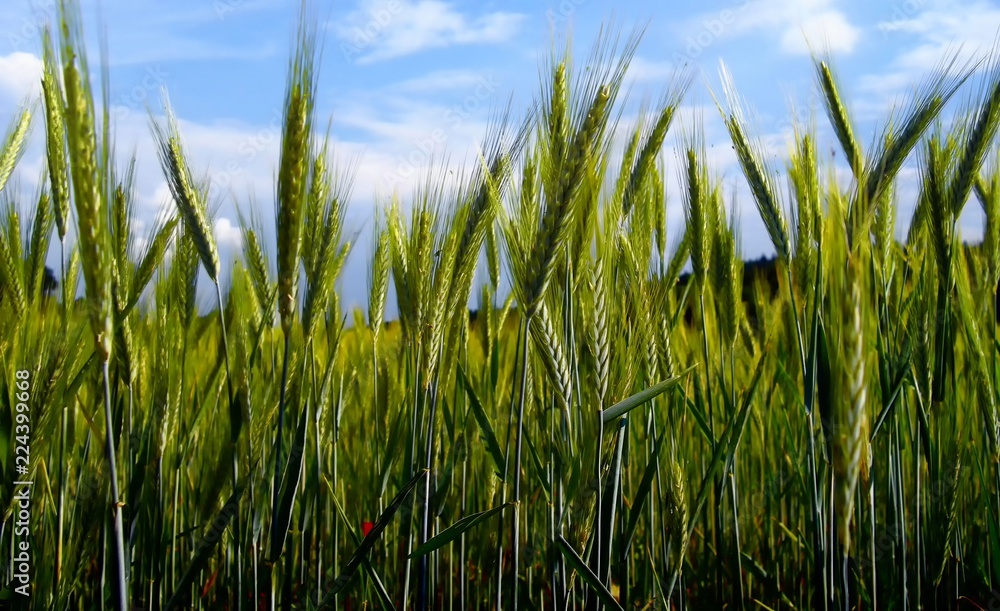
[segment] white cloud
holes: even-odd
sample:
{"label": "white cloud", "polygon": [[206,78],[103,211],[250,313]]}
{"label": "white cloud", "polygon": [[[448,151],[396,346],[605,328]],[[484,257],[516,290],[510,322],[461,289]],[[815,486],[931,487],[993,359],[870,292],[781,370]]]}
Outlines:
{"label": "white cloud", "polygon": [[436,70],[426,74],[399,82],[391,86],[391,90],[401,93],[428,94],[440,93],[444,91],[466,88],[471,89],[475,87],[485,80],[489,80],[489,76],[480,71],[470,70]]}
{"label": "white cloud", "polygon": [[683,55],[694,60],[719,40],[760,33],[765,34],[769,40],[777,40],[782,52],[795,55],[810,54],[810,49],[823,50],[825,45],[829,50],[847,53],[853,51],[860,38],[860,29],[851,24],[846,14],[835,7],[837,0],[737,0],[716,11],[703,13],[683,22],[677,27],[684,43]]}
{"label": "white cloud", "polygon": [[[882,73],[865,75],[858,82],[860,91],[867,97],[856,106],[864,112],[863,116],[884,114],[887,109],[901,101],[900,94],[906,93],[936,70],[943,68],[945,59],[956,58],[953,69],[969,67],[989,54],[997,42],[997,26],[1000,22],[1000,8],[990,2],[945,0],[912,0],[903,4],[890,15],[890,20],[878,23],[878,28],[887,41],[898,51]],[[985,68],[989,64],[983,63],[979,68]]]}
{"label": "white cloud", "polygon": [[628,75],[636,83],[667,83],[677,72],[678,67],[673,62],[657,61],[650,60],[640,56],[635,56],[630,62],[628,70]]}
{"label": "white cloud", "polygon": [[229,218],[222,217],[216,220],[214,226],[214,232],[217,243],[220,248],[228,248],[236,251],[242,247],[242,232],[239,226],[233,224]]}
{"label": "white cloud", "polygon": [[514,36],[523,18],[521,14],[498,11],[473,18],[458,12],[452,4],[439,0],[362,0],[361,5],[333,27],[341,41],[340,48],[347,58],[363,64],[405,56],[429,49],[471,44],[484,44],[504,42]]}
{"label": "white cloud", "polygon": [[32,54],[23,52],[15,52],[5,56],[0,56],[0,93],[5,101],[10,100],[21,102],[28,98],[33,99],[39,95],[43,65],[41,59]]}
{"label": "white cloud", "polygon": [[781,45],[783,50],[789,54],[808,55],[812,52],[821,50],[834,52],[847,53],[852,52],[860,37],[860,31],[850,24],[844,14],[838,11],[825,11],[804,17],[798,27],[788,27],[781,36]]}
{"label": "white cloud", "polygon": [[[115,68],[120,67],[156,65],[160,62],[179,62],[201,60],[266,60],[281,54],[285,50],[274,43],[266,41],[256,45],[240,46],[218,44],[169,36],[164,34],[150,37],[138,37],[118,41],[114,49],[127,52],[115,53],[111,58],[110,65]],[[153,39],[155,44],[142,45],[141,41]]]}
{"label": "white cloud", "polygon": [[960,56],[964,58],[980,57],[994,46],[1000,22],[1000,8],[990,2],[955,2],[950,0],[937,2],[926,0],[916,5],[924,10],[914,10],[907,17],[879,23],[878,27],[888,39],[898,42],[912,42],[892,63],[900,69],[923,71],[940,62],[944,56],[961,48]]}
{"label": "white cloud", "polygon": [[[488,131],[488,120],[491,113],[502,108],[510,88],[508,83],[492,72],[450,70],[433,72],[373,90],[353,91],[340,97],[331,111],[335,121],[334,134],[350,134],[335,143],[341,161],[361,157],[355,168],[355,200],[371,203],[373,195],[389,195],[396,189],[405,197],[433,171],[438,171],[444,163],[450,169],[471,165],[478,146]],[[453,178],[457,172],[444,178]]]}
{"label": "white cloud", "polygon": [[[92,50],[90,60],[96,72],[100,59],[96,52],[102,40],[107,42],[110,53],[109,62],[112,67],[138,66],[160,62],[206,59],[264,59],[285,53],[284,31],[272,29],[238,43],[223,42],[211,34],[218,31],[219,26],[234,27],[237,19],[251,18],[265,10],[279,11],[287,15],[287,3],[280,0],[222,0],[200,3],[166,3],[141,5],[125,0],[82,0],[80,11],[87,48]],[[58,3],[53,0],[31,0],[0,3],[0,53],[40,50],[43,27],[58,24]]]}

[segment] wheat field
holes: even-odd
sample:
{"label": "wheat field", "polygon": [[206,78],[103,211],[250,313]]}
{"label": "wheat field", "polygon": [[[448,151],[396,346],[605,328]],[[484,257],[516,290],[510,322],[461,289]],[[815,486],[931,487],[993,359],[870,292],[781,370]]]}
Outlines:
{"label": "wheat field", "polygon": [[[497,113],[476,159],[453,187],[430,177],[413,193],[377,203],[370,252],[354,249],[345,213],[355,185],[335,166],[333,144],[317,130],[318,33],[302,19],[287,79],[271,233],[257,212],[241,217],[242,251],[234,262],[219,256],[204,169],[192,166],[173,112],[149,120],[173,207],[147,235],[135,234],[135,162],[115,150],[106,97],[94,93],[76,5],[61,1],[57,28],[45,33],[42,100],[19,111],[0,148],[0,355],[0,455],[2,601],[30,609],[910,609],[1000,609],[1000,430],[996,291],[1000,278],[1000,61],[995,55],[965,66],[948,57],[867,137],[857,131],[828,56],[813,59],[814,76],[845,172],[821,154],[816,125],[800,125],[780,167],[765,149],[727,73],[715,98],[750,193],[777,256],[773,279],[743,265],[739,208],[707,161],[702,125],[673,122],[695,79],[681,72],[633,125],[619,124],[628,67],[640,36],[601,38],[585,63],[557,53],[544,66],[535,104],[523,115]],[[44,129],[46,176],[38,198],[23,203],[7,188],[33,123]],[[345,311],[336,287],[349,257],[368,261],[368,308]],[[986,223],[982,244],[966,247],[956,221],[967,206],[980,206]],[[680,181],[684,226],[667,227],[669,173]],[[916,167],[917,200],[901,202],[901,169]],[[197,300],[207,278],[216,308],[200,313]],[[899,240],[897,211],[906,205],[916,211]],[[54,289],[45,266],[52,252],[58,261]],[[390,294],[399,320],[384,320]],[[677,151],[664,144],[679,132]]]}

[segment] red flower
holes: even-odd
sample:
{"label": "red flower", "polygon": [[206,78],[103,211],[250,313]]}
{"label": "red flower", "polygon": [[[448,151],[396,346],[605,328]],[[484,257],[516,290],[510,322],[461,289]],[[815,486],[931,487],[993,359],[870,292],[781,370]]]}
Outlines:
{"label": "red flower", "polygon": [[365,521],[362,525],[363,537],[367,537],[371,530],[373,529],[374,525],[371,521]]}

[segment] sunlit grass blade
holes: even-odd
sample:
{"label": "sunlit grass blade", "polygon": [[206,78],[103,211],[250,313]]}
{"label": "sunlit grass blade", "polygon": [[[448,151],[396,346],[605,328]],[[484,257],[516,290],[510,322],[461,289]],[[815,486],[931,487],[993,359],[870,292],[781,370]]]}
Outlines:
{"label": "sunlit grass blade", "polygon": [[270,562],[277,562],[283,551],[292,517],[292,510],[299,487],[306,447],[305,446],[309,409],[303,409],[300,414],[296,428],[293,443],[284,465],[278,497],[277,512],[272,518],[270,537],[270,544],[268,558]]}
{"label": "sunlit grass blade", "polygon": [[488,520],[513,504],[508,502],[488,510],[466,516],[443,530],[433,537],[419,546],[409,554],[409,558],[416,558],[430,553],[443,547],[456,540],[479,524]]}
{"label": "sunlit grass blade", "polygon": [[566,539],[559,535],[554,543],[571,568],[577,573],[587,586],[600,600],[603,604],[612,609],[624,611],[623,608],[613,595],[587,565]]}
{"label": "sunlit grass blade", "polygon": [[690,366],[679,374],[667,380],[661,382],[645,390],[639,392],[602,411],[601,416],[602,421],[607,424],[613,421],[617,418],[633,410],[670,389],[680,383],[687,374],[697,367],[697,364]]}
{"label": "sunlit grass blade", "polygon": [[648,462],[632,500],[627,524],[625,528],[623,537],[626,550],[632,546],[637,527],[646,503],[652,489],[654,479],[657,473],[657,467],[661,449],[667,436],[661,433],[648,457]]}
{"label": "sunlit grass blade", "polygon": [[412,491],[426,475],[427,471],[420,471],[410,479],[386,507],[339,574],[333,584],[317,607],[318,611],[331,608],[337,595],[346,588],[355,574],[359,565],[378,541],[384,531]]}
{"label": "sunlit grass blade", "polygon": [[[369,558],[365,556],[362,562],[367,573],[372,582],[383,608],[388,609],[395,609],[392,599],[386,590],[381,578],[372,566]],[[326,483],[337,510],[348,531],[355,546],[358,547],[362,544],[362,538],[359,537],[356,531],[351,525],[350,520],[345,512],[341,503],[330,487],[329,481],[324,479],[324,483]]]}
{"label": "sunlit grass blade", "polygon": [[175,587],[175,592],[168,600],[164,608],[165,611],[169,611],[182,605],[188,595],[190,586],[206,565],[212,554],[222,538],[230,523],[238,511],[240,500],[248,482],[245,480],[240,483],[214,519],[204,537],[199,541],[195,554],[181,578]]}
{"label": "sunlit grass blade", "polygon": [[497,476],[503,479],[503,469],[506,459],[492,425],[475,390],[468,379],[463,366],[459,365],[457,369],[458,377],[468,396],[470,404],[470,408],[479,427],[481,436],[492,462]]}

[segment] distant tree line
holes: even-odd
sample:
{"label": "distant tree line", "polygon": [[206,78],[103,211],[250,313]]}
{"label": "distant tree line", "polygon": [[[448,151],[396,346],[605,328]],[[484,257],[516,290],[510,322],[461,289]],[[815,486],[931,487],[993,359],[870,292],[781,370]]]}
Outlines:
{"label": "distant tree line", "polygon": [[[749,321],[754,325],[759,317],[754,291],[755,283],[761,292],[761,296],[766,302],[777,297],[779,289],[778,262],[776,257],[768,257],[763,255],[758,258],[744,262],[742,298]],[[695,301],[689,298],[684,312],[684,320],[686,324],[692,324],[695,319]],[[686,288],[692,276],[689,271],[678,276],[677,288],[681,293]],[[971,257],[977,256],[981,245],[973,245],[965,244],[966,254]],[[470,322],[475,322],[478,317],[478,310],[470,310]],[[976,266],[971,266],[970,270],[975,283]],[[998,290],[997,302],[1000,307],[1000,290]],[[1000,323],[1000,315],[998,315],[997,323]]]}

